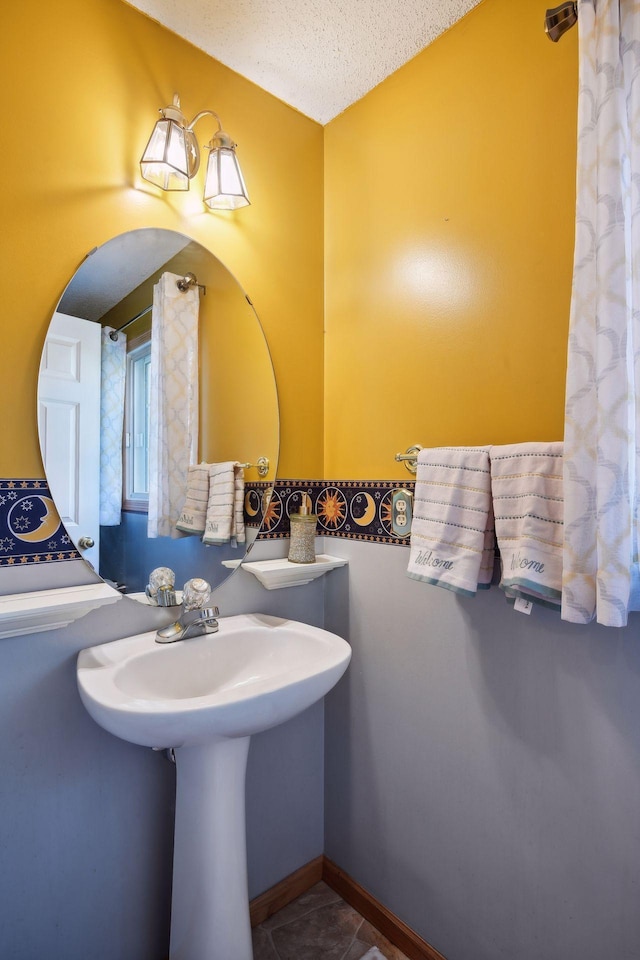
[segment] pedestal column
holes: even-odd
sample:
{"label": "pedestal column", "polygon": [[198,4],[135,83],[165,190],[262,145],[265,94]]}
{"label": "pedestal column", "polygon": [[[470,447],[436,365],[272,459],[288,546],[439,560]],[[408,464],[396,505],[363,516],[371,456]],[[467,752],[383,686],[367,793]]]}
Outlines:
{"label": "pedestal column", "polygon": [[234,739],[218,739],[199,746],[182,747],[175,750],[177,781],[170,953],[170,960],[253,960],[248,894],[246,855],[245,790],[246,766],[250,737]]}

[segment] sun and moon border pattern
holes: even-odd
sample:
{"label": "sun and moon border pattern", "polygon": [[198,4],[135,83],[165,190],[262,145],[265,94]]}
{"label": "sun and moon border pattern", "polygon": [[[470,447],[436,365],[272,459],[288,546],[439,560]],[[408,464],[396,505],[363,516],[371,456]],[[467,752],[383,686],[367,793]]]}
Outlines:
{"label": "sun and moon border pattern", "polygon": [[45,480],[28,479],[24,480],[0,480],[0,567],[32,565],[80,558],[60,519]]}
{"label": "sun and moon border pattern", "polygon": [[392,531],[392,497],[395,490],[403,489],[413,494],[415,485],[414,481],[333,481],[277,480],[274,484],[265,481],[245,484],[245,522],[250,526],[260,526],[259,539],[275,539],[289,536],[291,513],[298,512],[303,500],[317,517],[317,535],[405,546],[409,546],[409,537],[397,537]]}
{"label": "sun and moon border pattern", "polygon": [[[410,539],[393,536],[391,521],[391,500],[394,490],[403,489],[413,492],[414,482],[376,481],[338,481],[278,480],[273,483],[266,481],[245,483],[245,521],[248,526],[260,528],[259,539],[276,539],[288,537],[290,529],[289,518],[305,502],[318,517],[317,535],[407,546]],[[0,567],[39,564],[80,558],[58,515],[46,481],[35,479],[0,479]]]}

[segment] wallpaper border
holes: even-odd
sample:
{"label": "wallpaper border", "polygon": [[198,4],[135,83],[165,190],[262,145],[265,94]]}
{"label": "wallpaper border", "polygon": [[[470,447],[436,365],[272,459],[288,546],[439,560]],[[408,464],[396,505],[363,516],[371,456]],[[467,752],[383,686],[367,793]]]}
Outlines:
{"label": "wallpaper border", "polygon": [[[289,536],[289,515],[299,509],[304,494],[308,495],[312,511],[318,516],[317,535],[404,546],[409,545],[409,537],[400,538],[392,534],[391,519],[391,500],[394,490],[404,489],[413,494],[416,482],[362,480],[356,481],[334,480],[276,480],[275,483],[263,482],[245,484],[245,509],[246,521],[249,525],[262,526],[259,539],[275,539]],[[254,518],[250,514],[255,508],[259,511]]]}
{"label": "wallpaper border", "polygon": [[[245,521],[248,526],[261,528],[258,539],[278,539],[289,537],[289,515],[299,510],[303,496],[308,496],[312,510],[318,516],[317,535],[378,543],[407,546],[410,539],[393,536],[391,525],[391,499],[394,490],[405,489],[413,493],[415,482],[361,480],[355,481],[333,480],[284,479],[274,481],[245,482]],[[0,567],[38,564],[78,559],[82,556],[74,547],[57,513],[46,481],[39,479],[0,479]]]}
{"label": "wallpaper border", "polygon": [[35,479],[0,479],[0,567],[29,565],[80,559],[80,554],[76,550],[58,515],[46,481]]}

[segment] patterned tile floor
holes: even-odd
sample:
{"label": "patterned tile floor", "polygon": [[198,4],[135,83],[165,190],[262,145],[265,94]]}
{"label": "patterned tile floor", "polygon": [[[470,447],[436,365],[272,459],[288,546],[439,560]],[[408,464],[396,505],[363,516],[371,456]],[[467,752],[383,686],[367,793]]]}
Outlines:
{"label": "patterned tile floor", "polygon": [[405,956],[327,885],[321,881],[304,894],[255,928],[253,934],[254,960],[361,960],[374,945],[386,960],[406,960]]}

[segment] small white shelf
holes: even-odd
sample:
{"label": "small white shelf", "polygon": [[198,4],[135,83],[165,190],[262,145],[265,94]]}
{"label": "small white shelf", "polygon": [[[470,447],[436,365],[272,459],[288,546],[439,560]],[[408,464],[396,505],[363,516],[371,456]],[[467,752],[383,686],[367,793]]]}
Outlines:
{"label": "small white shelf", "polygon": [[121,597],[120,593],[105,583],[100,583],[0,596],[0,639],[21,635],[47,631],[68,625],[101,605],[115,602]]}
{"label": "small white shelf", "polygon": [[307,584],[328,572],[334,569],[348,564],[348,560],[327,555],[318,555],[313,563],[292,563],[285,558],[241,563],[241,569],[253,574],[266,589],[270,590],[299,585]]}

